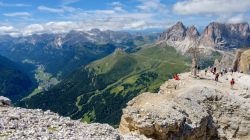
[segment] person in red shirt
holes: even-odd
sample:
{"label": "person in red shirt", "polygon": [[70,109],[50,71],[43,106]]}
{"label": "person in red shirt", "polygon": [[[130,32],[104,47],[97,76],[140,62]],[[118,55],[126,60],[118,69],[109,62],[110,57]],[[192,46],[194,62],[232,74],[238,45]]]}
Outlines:
{"label": "person in red shirt", "polygon": [[174,74],[174,80],[180,80],[179,76],[177,75],[179,74]]}
{"label": "person in red shirt", "polygon": [[232,79],[230,82],[231,88],[232,90],[235,83],[235,80],[232,78]]}

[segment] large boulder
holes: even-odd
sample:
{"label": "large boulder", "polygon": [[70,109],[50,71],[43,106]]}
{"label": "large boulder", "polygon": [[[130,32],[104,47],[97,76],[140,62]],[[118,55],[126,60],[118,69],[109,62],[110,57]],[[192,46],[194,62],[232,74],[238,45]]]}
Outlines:
{"label": "large boulder", "polygon": [[10,106],[11,104],[11,100],[5,97],[1,96],[0,97],[0,106]]}

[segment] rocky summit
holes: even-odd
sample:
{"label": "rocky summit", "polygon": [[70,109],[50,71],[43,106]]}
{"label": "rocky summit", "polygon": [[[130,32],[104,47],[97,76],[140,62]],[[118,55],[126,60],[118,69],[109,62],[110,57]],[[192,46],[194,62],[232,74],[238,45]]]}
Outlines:
{"label": "rocky summit", "polygon": [[50,111],[43,111],[39,109],[34,110],[30,109],[25,109],[17,107],[13,107],[9,106],[10,100],[4,97],[0,97],[0,140],[52,140],[56,139],[65,140],[140,140],[147,139],[146,137],[137,135],[136,134],[120,135],[117,130],[110,126],[106,124],[100,124],[96,123],[90,124],[86,124],[82,122],[76,120],[72,120],[68,117],[62,117],[57,114]]}
{"label": "rocky summit", "polygon": [[[198,79],[189,76],[189,73],[180,74],[180,81],[169,80],[164,84],[161,87],[159,92],[154,94],[152,93],[145,93],[140,95],[129,102],[127,107],[123,110],[123,114],[119,128],[120,132],[124,134],[132,132],[145,135],[148,137],[160,140],[184,140],[213,140],[217,139],[238,140],[250,140],[250,85],[250,76],[240,73],[226,74],[219,78],[218,82],[213,81],[215,75],[209,73],[205,76],[204,72],[201,72]],[[235,77],[236,85],[231,89],[229,82],[230,79]]]}
{"label": "rocky summit", "polygon": [[164,41],[171,46],[174,46],[178,51],[182,52],[186,52],[188,49],[196,44],[198,39],[199,39],[199,33],[195,26],[191,26],[190,28],[186,28],[183,24],[182,22],[179,22],[177,23],[168,29],[168,30],[161,34],[159,38],[160,42]]}

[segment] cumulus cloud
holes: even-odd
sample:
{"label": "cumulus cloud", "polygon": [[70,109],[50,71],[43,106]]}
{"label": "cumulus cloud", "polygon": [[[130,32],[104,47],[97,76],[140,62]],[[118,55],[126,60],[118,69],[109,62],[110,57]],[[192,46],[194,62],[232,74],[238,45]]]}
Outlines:
{"label": "cumulus cloud", "polygon": [[166,5],[162,4],[160,0],[137,0],[142,3],[138,6],[136,7],[143,11],[150,12],[154,11],[163,13],[166,12],[167,12],[167,10]]}
{"label": "cumulus cloud", "polygon": [[31,16],[31,14],[27,12],[15,12],[11,13],[5,13],[2,15],[6,16],[11,17],[18,17],[16,16],[21,17],[27,17]]}
{"label": "cumulus cloud", "polygon": [[245,22],[247,21],[244,19],[246,19],[243,14],[239,14],[239,15],[234,16],[228,19],[227,22],[230,23],[234,23],[232,24]]}
{"label": "cumulus cloud", "polygon": [[0,35],[3,35],[7,34],[13,36],[19,36],[20,35],[19,31],[12,26],[0,26]]}
{"label": "cumulus cloud", "polygon": [[30,35],[34,33],[40,33],[44,32],[44,27],[40,24],[33,24],[26,26],[23,32],[24,35]]}
{"label": "cumulus cloud", "polygon": [[39,7],[37,8],[40,12],[41,11],[52,13],[64,13],[64,9],[58,8],[53,8],[45,6],[41,5],[43,6],[37,6]]}
{"label": "cumulus cloud", "polygon": [[14,27],[12,26],[0,26],[0,32],[6,32],[4,33],[8,32],[6,33],[11,32],[14,30]]}
{"label": "cumulus cloud", "polygon": [[114,2],[110,3],[110,4],[113,8],[115,11],[122,12],[126,12],[124,9],[124,5],[120,2]]}
{"label": "cumulus cloud", "polygon": [[215,15],[226,14],[239,13],[243,12],[250,11],[250,1],[248,0],[183,0],[185,1],[177,2],[173,7],[173,11],[178,14],[186,15],[193,14],[217,14]]}

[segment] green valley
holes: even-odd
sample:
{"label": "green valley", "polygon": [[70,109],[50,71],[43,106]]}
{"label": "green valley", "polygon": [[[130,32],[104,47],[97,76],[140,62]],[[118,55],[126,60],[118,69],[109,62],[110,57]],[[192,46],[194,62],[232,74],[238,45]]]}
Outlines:
{"label": "green valley", "polygon": [[169,78],[171,78],[173,73],[179,73],[188,70],[190,62],[173,48],[169,46],[148,45],[137,49],[139,51],[132,53],[125,53],[122,49],[118,49],[112,54],[104,58],[94,62],[75,71],[61,82],[48,91],[42,92],[21,101],[18,105],[23,107],[34,108],[49,109],[62,115],[66,116],[70,116],[74,119],[81,119],[86,122],[93,122],[108,123],[115,126],[119,123],[122,111],[128,101],[139,94],[146,91],[155,92],[158,90],[160,85]]}

